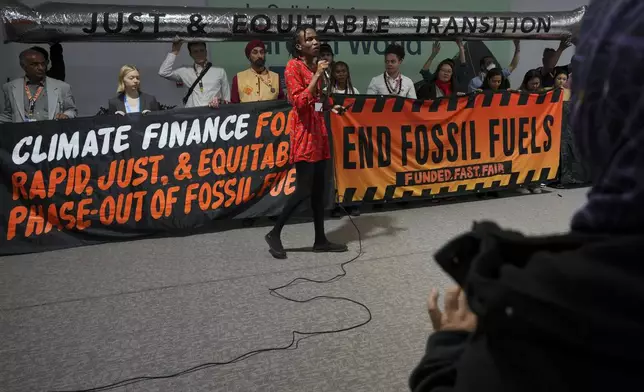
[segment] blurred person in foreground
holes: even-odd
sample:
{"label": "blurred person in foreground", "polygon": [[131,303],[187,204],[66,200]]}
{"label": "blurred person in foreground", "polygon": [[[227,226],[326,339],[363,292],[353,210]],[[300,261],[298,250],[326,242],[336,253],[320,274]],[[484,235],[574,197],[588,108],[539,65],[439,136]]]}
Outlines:
{"label": "blurred person in foreground", "polygon": [[456,288],[448,293],[444,310],[439,310],[435,292],[430,301],[430,313],[435,332],[429,339],[425,356],[409,378],[413,392],[438,391],[549,391],[638,391],[644,380],[641,369],[644,358],[644,313],[640,310],[644,299],[644,160],[644,105],[640,99],[644,81],[644,50],[644,2],[637,0],[614,1],[596,0],[590,4],[583,21],[574,59],[575,77],[572,100],[574,136],[591,170],[593,184],[586,203],[573,217],[570,232],[564,235],[529,237],[502,229],[490,222],[475,224],[473,231],[453,240],[436,254],[436,261],[463,287],[464,298]]}

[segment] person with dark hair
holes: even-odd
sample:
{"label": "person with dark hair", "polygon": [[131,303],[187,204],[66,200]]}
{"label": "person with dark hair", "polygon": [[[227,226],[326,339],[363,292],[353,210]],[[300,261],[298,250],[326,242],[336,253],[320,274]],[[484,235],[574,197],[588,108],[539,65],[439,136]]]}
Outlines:
{"label": "person with dark hair", "polygon": [[417,93],[417,97],[421,99],[433,99],[452,96],[457,93],[456,88],[456,79],[454,70],[455,65],[452,59],[445,59],[439,63],[431,79],[420,87]]}
{"label": "person with dark hair", "polygon": [[[493,57],[487,56],[480,59],[480,66],[479,75],[470,80],[468,87],[468,92],[473,92],[481,88],[482,85],[488,71],[495,68],[501,68],[496,63]],[[518,66],[520,59],[520,40],[514,40],[515,51],[512,59],[508,67],[502,69],[504,78],[507,79]]]}
{"label": "person with dark hair", "polygon": [[[563,52],[572,45],[571,40],[562,40],[557,50],[550,48],[544,48],[542,61],[543,65],[536,69],[540,72],[541,78],[541,86],[546,88],[554,86],[555,82],[554,80],[556,76],[554,73],[558,62]],[[559,68],[564,68],[568,72],[570,72],[569,65],[564,66],[559,66]]]}
{"label": "person with dark hair", "polygon": [[192,42],[188,43],[188,51],[194,62],[193,66],[184,66],[174,69],[174,64],[183,44],[182,40],[173,42],[171,52],[167,54],[166,58],[159,69],[159,75],[164,78],[182,83],[187,90],[186,94],[183,99],[184,107],[195,107],[206,106],[217,107],[220,102],[230,102],[230,92],[231,92],[226,72],[223,68],[215,67],[208,61],[207,48],[205,42]]}
{"label": "person with dark hair", "polygon": [[547,88],[544,90],[561,89],[563,93],[563,101],[570,101],[571,92],[568,83],[569,76],[568,71],[568,67],[556,67],[554,72],[555,76],[555,85],[551,88]]}
{"label": "person with dark hair", "polygon": [[285,96],[281,86],[278,74],[269,70],[265,67],[266,62],[265,45],[263,41],[259,40],[253,40],[246,45],[245,50],[246,57],[250,62],[251,67],[238,73],[233,78],[230,96],[232,103],[254,102],[276,100],[284,100]]}
{"label": "person with dark hair", "polygon": [[332,67],[334,62],[334,53],[332,48],[330,44],[326,43],[324,43],[320,45],[320,49],[319,53],[318,60],[323,60],[328,62],[330,67]]}
{"label": "person with dark hair", "polygon": [[[504,76],[508,73],[506,71],[500,68],[491,68],[486,74],[480,89],[474,91],[479,92],[490,91],[495,93],[501,91],[510,90],[510,84],[509,80]],[[499,193],[495,191],[488,191],[484,192],[480,192],[476,194],[476,198],[483,199],[490,197],[499,197]]]}
{"label": "person with dark hair", "polygon": [[[529,71],[525,74],[520,87],[518,91],[525,93],[537,94],[545,92],[542,86],[541,74],[540,71],[535,69]],[[520,194],[526,194],[533,193],[538,194],[542,192],[541,186],[535,185],[529,185],[525,186],[521,185],[517,190]]]}
{"label": "person with dark hair", "polygon": [[482,91],[491,91],[496,92],[506,90],[510,88],[509,80],[505,77],[505,73],[503,69],[499,68],[494,68],[489,70],[486,74],[485,78],[481,87],[479,90]]}
{"label": "person with dark hair", "polygon": [[388,46],[384,54],[385,64],[385,72],[381,75],[373,77],[367,89],[367,94],[374,95],[382,95],[397,96],[416,99],[416,94],[415,87],[413,82],[409,77],[405,76],[401,73],[400,68],[405,57],[405,52],[403,47],[399,44],[394,43]]}
{"label": "person with dark hair", "polygon": [[323,80],[322,89],[323,93],[327,95],[330,93],[329,90],[332,90],[332,82],[331,84],[332,75],[331,71],[333,67],[334,61],[334,53],[332,48],[330,44],[326,43],[321,43],[319,54],[317,58],[318,61],[325,61],[330,65],[325,71]]}
{"label": "person with dark hair", "polygon": [[[433,99],[438,97],[445,96],[445,89],[436,86],[436,81],[441,80],[440,76],[442,76],[443,83],[438,83],[444,87],[449,87],[452,93],[456,93],[456,87],[467,70],[467,65],[463,41],[459,39],[456,43],[459,49],[459,66],[455,65],[453,60],[447,59],[440,62],[434,73],[430,72],[431,65],[441,49],[441,45],[439,41],[435,41],[432,47],[432,52],[420,71],[421,76],[425,82],[417,91],[417,97],[424,99]],[[447,74],[451,74],[448,78]]]}
{"label": "person with dark hair", "polygon": [[331,69],[331,78],[332,94],[348,94],[355,95],[361,93],[352,84],[350,72],[348,64],[342,61],[334,62]]}
{"label": "person with dark hair", "polygon": [[575,81],[572,100],[576,103],[572,113],[573,135],[590,171],[593,183],[585,204],[573,215],[568,234],[530,236],[504,229],[491,222],[476,223],[472,230],[451,241],[435,255],[436,262],[461,285],[446,292],[443,310],[439,308],[436,290],[430,297],[428,311],[434,331],[428,339],[421,361],[411,374],[409,385],[412,392],[508,391],[595,392],[636,390],[642,383],[641,365],[644,361],[643,314],[640,307],[644,300],[644,265],[641,261],[644,250],[644,111],[641,95],[644,84],[644,54],[641,49],[644,42],[644,3],[640,0],[592,0],[585,12],[574,59]]}
{"label": "person with dark hair", "polygon": [[331,109],[335,114],[342,114],[345,109],[339,105],[332,105],[327,97],[322,95],[322,78],[330,63],[324,60],[317,61],[320,45],[315,28],[309,25],[301,25],[294,32],[292,46],[292,59],[288,61],[285,70],[285,78],[288,99],[293,107],[290,116],[290,162],[294,164],[296,169],[296,189],[285,205],[273,228],[265,237],[271,256],[283,260],[287,255],[281,241],[281,232],[289,218],[303,201],[310,197],[314,220],[315,238],[313,248],[313,252],[344,252],[348,250],[347,245],[331,243],[327,238],[324,229],[326,172],[331,154],[325,120],[324,111]]}
{"label": "person with dark hair", "polygon": [[4,99],[0,99],[0,122],[12,122],[16,123],[52,120],[62,120],[76,117],[77,111],[70,85],[59,80],[47,77],[46,72],[47,64],[44,56],[40,51],[32,49],[26,49],[19,54],[19,62],[26,76],[10,81],[3,85],[3,91]]}
{"label": "person with dark hair", "polygon": [[521,92],[538,93],[543,92],[542,79],[540,70],[533,69],[535,70],[529,70],[524,76],[523,80],[519,89]]}
{"label": "person with dark hair", "polygon": [[63,49],[61,43],[50,44],[50,50],[51,54],[47,52],[47,50],[39,46],[35,46],[30,49],[41,52],[45,58],[45,62],[47,63],[47,67],[51,66],[47,71],[47,75],[48,77],[62,81],[64,81],[66,76],[65,71],[65,65],[63,55]]}

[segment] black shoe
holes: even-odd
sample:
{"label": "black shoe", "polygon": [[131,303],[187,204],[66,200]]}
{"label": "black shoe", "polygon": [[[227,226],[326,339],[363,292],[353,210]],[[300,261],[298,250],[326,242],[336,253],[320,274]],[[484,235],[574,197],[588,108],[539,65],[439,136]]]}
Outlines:
{"label": "black shoe", "polygon": [[331,213],[331,217],[335,218],[342,217],[344,214],[342,209],[338,207],[337,207],[333,209]]}
{"label": "black shoe", "polygon": [[274,258],[281,259],[286,259],[287,257],[286,251],[285,251],[281,242],[280,238],[276,236],[273,232],[269,232],[265,237],[266,242],[269,246],[269,252]]}
{"label": "black shoe", "polygon": [[361,215],[360,209],[357,207],[350,209],[350,215],[354,217],[357,217]]}
{"label": "black shoe", "polygon": [[319,253],[322,252],[344,252],[348,251],[348,247],[344,244],[337,244],[327,241],[327,242],[320,244],[314,244],[313,248],[313,252]]}

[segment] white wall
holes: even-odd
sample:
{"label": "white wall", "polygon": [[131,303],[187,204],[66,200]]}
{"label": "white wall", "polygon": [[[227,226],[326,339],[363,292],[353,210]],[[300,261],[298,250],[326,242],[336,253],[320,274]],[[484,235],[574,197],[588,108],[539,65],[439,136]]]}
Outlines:
{"label": "white wall", "polygon": [[[175,83],[161,78],[157,75],[160,64],[170,50],[171,43],[63,43],[64,57],[66,68],[66,82],[70,84],[81,116],[88,116],[96,114],[101,106],[107,107],[108,99],[114,97],[116,93],[118,71],[123,64],[135,64],[142,72],[142,86],[144,91],[156,96],[160,103],[167,105],[176,105],[180,104],[184,89],[177,87]],[[18,61],[18,56],[21,51],[33,45],[5,44],[0,43],[0,81],[5,82],[9,78],[19,77],[23,74]],[[63,0],[70,3],[119,4],[156,5],[177,5],[177,0],[122,0],[115,2],[107,0]],[[180,5],[191,6],[204,6],[207,0],[183,0]],[[183,49],[177,64],[190,64],[190,58]],[[37,0],[24,0],[23,3],[29,6],[34,6],[42,2]],[[39,45],[47,49],[49,45]]]}
{"label": "white wall", "polygon": [[[559,43],[555,41],[522,41],[521,46],[521,57],[519,65],[510,78],[511,84],[514,89],[519,87],[526,72],[542,65],[542,58],[543,50],[548,47],[557,48]],[[529,11],[541,12],[570,11],[589,3],[589,0],[512,0],[511,7],[511,11],[518,12],[531,12]],[[575,49],[572,45],[562,55],[558,65],[565,65],[569,64]]]}

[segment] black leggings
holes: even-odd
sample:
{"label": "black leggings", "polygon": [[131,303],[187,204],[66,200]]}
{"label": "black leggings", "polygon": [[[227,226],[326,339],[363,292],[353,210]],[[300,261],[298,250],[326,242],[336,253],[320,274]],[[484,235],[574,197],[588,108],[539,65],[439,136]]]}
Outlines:
{"label": "black leggings", "polygon": [[306,162],[296,162],[296,189],[287,202],[272,231],[279,237],[282,229],[290,217],[300,204],[307,198],[311,197],[311,206],[313,213],[315,233],[315,244],[322,244],[327,242],[324,230],[324,201],[325,177],[327,162],[326,160],[312,163]]}

